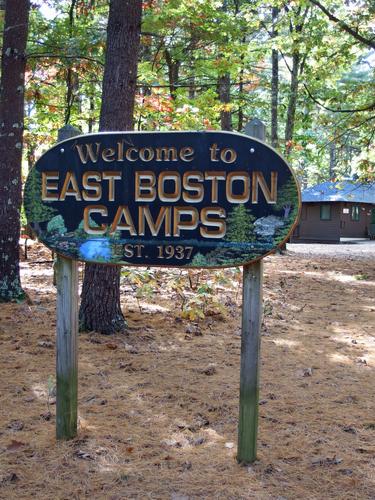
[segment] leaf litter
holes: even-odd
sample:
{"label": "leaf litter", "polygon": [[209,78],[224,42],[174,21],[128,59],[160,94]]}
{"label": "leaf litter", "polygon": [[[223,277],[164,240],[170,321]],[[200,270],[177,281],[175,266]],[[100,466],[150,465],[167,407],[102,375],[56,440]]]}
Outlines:
{"label": "leaf litter", "polygon": [[[56,443],[54,394],[55,360],[55,297],[49,251],[36,243],[29,253],[29,261],[21,263],[23,285],[30,297],[28,304],[2,304],[0,311],[0,373],[2,381],[0,396],[0,498],[41,499],[93,498],[98,499],[148,498],[159,499],[219,499],[372,498],[375,487],[373,468],[375,463],[374,382],[375,352],[374,323],[375,271],[373,262],[366,262],[366,280],[341,280],[342,276],[363,274],[363,261],[293,255],[266,257],[265,262],[264,297],[267,305],[263,323],[258,448],[258,460],[247,468],[236,463],[240,351],[240,275],[237,269],[221,271],[140,270],[122,278],[122,306],[129,324],[128,336],[103,337],[94,332],[79,334],[79,427],[77,439]],[[199,289],[198,300],[192,300]]]}

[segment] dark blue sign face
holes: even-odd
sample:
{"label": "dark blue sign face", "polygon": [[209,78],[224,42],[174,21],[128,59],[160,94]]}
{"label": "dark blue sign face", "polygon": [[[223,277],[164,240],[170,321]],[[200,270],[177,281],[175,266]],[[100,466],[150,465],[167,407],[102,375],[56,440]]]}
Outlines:
{"label": "dark blue sign face", "polygon": [[295,177],[284,159],[268,146],[241,134],[222,132],[114,132],[78,136],[58,144],[43,155],[29,174],[25,188],[24,202],[28,222],[40,240],[51,249],[64,256],[81,261],[125,265],[144,265],[198,267],[224,267],[242,265],[265,256],[287,239],[296,223],[300,206],[299,190]]}

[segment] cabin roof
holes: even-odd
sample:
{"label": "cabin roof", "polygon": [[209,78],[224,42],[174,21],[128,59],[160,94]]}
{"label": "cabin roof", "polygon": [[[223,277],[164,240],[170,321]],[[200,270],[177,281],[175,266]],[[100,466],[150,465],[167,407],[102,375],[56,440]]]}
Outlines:
{"label": "cabin roof", "polygon": [[375,204],[375,183],[359,183],[351,180],[345,180],[334,182],[329,181],[313,186],[302,191],[302,202],[341,202],[364,203]]}

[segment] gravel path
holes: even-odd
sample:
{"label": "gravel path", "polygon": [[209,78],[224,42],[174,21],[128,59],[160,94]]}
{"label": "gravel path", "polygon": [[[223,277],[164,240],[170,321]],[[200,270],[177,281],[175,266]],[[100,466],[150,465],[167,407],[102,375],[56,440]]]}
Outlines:
{"label": "gravel path", "polygon": [[289,253],[305,256],[315,256],[336,258],[342,258],[344,257],[358,259],[371,260],[375,263],[375,241],[365,240],[352,240],[350,241],[346,241],[339,244],[322,244],[318,243],[300,244],[287,244],[287,249]]}

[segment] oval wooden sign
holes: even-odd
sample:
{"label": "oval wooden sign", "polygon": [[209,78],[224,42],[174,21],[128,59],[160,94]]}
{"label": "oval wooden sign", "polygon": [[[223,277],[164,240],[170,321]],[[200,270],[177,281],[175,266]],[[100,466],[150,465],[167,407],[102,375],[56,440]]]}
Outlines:
{"label": "oval wooden sign", "polygon": [[30,172],[25,187],[24,202],[28,223],[41,241],[51,249],[66,257],[81,261],[122,265],[144,265],[196,267],[225,267],[243,265],[263,257],[281,245],[289,236],[297,222],[300,206],[299,188],[293,173],[283,158],[270,147],[259,141],[240,134],[225,132],[112,132],[78,136],[58,144],[45,153]]}

